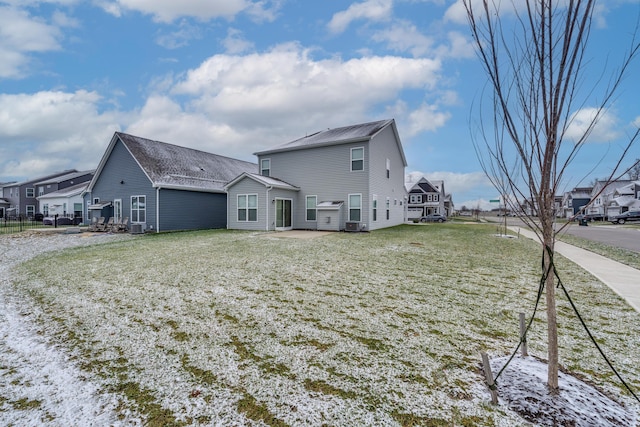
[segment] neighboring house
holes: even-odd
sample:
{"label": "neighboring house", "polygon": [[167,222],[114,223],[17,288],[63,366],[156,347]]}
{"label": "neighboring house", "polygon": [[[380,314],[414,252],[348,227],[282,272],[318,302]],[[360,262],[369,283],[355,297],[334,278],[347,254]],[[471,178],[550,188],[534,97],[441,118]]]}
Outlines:
{"label": "neighboring house", "polygon": [[229,206],[228,211],[228,227],[233,229],[266,230],[306,229],[315,230],[372,230],[402,224],[405,220],[406,192],[404,186],[404,172],[407,164],[395,121],[391,119],[326,130],[257,153],[260,170],[258,174],[246,173],[238,176],[227,184]]}
{"label": "neighboring house", "polygon": [[6,183],[0,183],[0,219],[2,219],[6,218],[7,214],[7,210],[10,206],[10,201],[4,198],[4,187],[14,183],[15,182],[8,182]]}
{"label": "neighboring house", "polygon": [[592,187],[577,187],[563,194],[560,210],[562,213],[561,217],[569,218],[579,213],[581,209],[585,207],[590,202],[591,198]]}
{"label": "neighboring house", "polygon": [[[585,209],[585,213],[596,219],[606,220],[610,214],[608,212],[615,197],[614,195],[616,191],[632,183],[630,180],[620,180],[612,182],[608,182],[604,180],[597,180],[593,188],[591,194],[591,204]],[[620,206],[613,206],[611,216],[618,214],[620,211]]]}
{"label": "neighboring house", "polygon": [[74,171],[35,183],[36,191],[36,198],[44,195],[71,187],[83,183],[87,184],[93,177],[95,170],[83,171]]}
{"label": "neighboring house", "polygon": [[453,215],[455,212],[455,208],[454,203],[452,199],[452,195],[450,193],[446,193],[448,194],[445,194],[444,207],[444,211],[445,211],[444,215],[448,217]]}
{"label": "neighboring house", "polygon": [[21,182],[8,184],[3,187],[3,197],[8,203],[8,208],[6,208],[5,213],[8,217],[16,217],[21,216],[32,219],[37,212],[38,203],[37,199],[39,188],[43,186],[41,183],[52,182],[58,177],[69,176],[78,172],[74,169],[56,173]]}
{"label": "neighboring house", "polygon": [[227,215],[227,197],[223,186],[239,174],[258,171],[256,164],[188,148],[116,132],[112,138],[84,195],[88,221],[102,216],[106,218],[112,217],[116,220],[127,217],[132,227],[139,226],[142,230],[159,231],[219,228],[225,228]]}
{"label": "neighboring house", "polygon": [[83,195],[89,183],[83,182],[72,186],[42,195],[37,198],[39,205],[39,211],[46,217],[53,216],[73,218],[83,218]]}
{"label": "neighboring house", "polygon": [[628,211],[635,211],[640,210],[640,181],[633,181],[628,184],[615,189],[613,193],[612,198],[609,202],[607,208],[607,216],[610,217],[616,216]]}
{"label": "neighboring house", "polygon": [[424,176],[417,181],[418,182],[405,184],[408,194],[408,219],[414,219],[431,214],[441,214],[449,217],[453,211],[453,207],[450,201],[451,197],[445,193],[444,186],[444,182],[440,180],[429,181]]}

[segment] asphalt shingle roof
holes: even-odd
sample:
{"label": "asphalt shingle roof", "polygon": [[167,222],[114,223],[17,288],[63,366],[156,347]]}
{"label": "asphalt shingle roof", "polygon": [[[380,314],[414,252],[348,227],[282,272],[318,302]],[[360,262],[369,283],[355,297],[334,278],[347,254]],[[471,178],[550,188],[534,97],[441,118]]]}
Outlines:
{"label": "asphalt shingle roof", "polygon": [[315,146],[341,144],[353,141],[368,140],[392,122],[393,119],[372,122],[325,130],[285,143],[264,151],[253,153],[256,155],[266,154],[276,152],[285,151],[308,148]]}
{"label": "asphalt shingle roof", "polygon": [[225,184],[244,172],[256,172],[258,168],[257,164],[171,144],[152,140],[118,132],[118,136],[156,187],[161,187],[223,192]]}

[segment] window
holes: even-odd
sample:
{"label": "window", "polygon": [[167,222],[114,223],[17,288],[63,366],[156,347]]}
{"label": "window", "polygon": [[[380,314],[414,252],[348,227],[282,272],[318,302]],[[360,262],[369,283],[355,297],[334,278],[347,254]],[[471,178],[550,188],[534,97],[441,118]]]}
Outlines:
{"label": "window", "polygon": [[316,221],[317,219],[317,209],[316,211],[317,203],[317,196],[306,196],[306,220],[309,221]]}
{"label": "window", "polygon": [[360,171],[364,170],[364,150],[363,146],[358,148],[351,148],[351,171]]}
{"label": "window", "polygon": [[410,198],[410,203],[415,204],[423,203],[422,202],[422,195],[411,195]]}
{"label": "window", "polygon": [[390,160],[388,159],[386,159],[386,176],[388,180],[390,177]]}
{"label": "window", "polygon": [[261,171],[261,175],[264,176],[270,176],[270,159],[263,159],[260,161]]}
{"label": "window", "polygon": [[439,200],[439,195],[435,194],[434,196],[433,194],[433,200],[434,202],[438,202]]}
{"label": "window", "polygon": [[377,196],[375,195],[373,195],[372,208],[372,219],[373,221],[377,221]]}
{"label": "window", "polygon": [[28,218],[33,218],[35,214],[35,206],[33,205],[27,205],[26,208],[26,214]]}
{"label": "window", "polygon": [[66,215],[67,215],[67,203],[65,203],[67,202],[63,203],[63,214]]}
{"label": "window", "polygon": [[386,219],[389,220],[390,218],[390,198],[386,198]]}
{"label": "window", "polygon": [[35,196],[35,189],[33,188],[26,188],[26,197],[29,198],[34,198]]}
{"label": "window", "polygon": [[82,203],[74,203],[74,217],[79,218],[77,217],[82,217]]}
{"label": "window", "polygon": [[43,203],[43,215],[45,216],[49,216],[49,205],[45,203],[44,205]]}
{"label": "window", "polygon": [[246,222],[250,221],[253,222],[257,221],[257,195],[243,195],[237,195],[238,206],[237,219],[239,221]]}
{"label": "window", "polygon": [[146,220],[146,196],[131,196],[131,219],[132,223],[144,223]]}
{"label": "window", "polygon": [[349,221],[354,221],[358,222],[361,221],[361,198],[362,198],[361,194],[349,194]]}
{"label": "window", "polygon": [[38,195],[40,196],[44,195],[44,192],[45,190],[43,186],[39,186],[41,187],[38,187]]}

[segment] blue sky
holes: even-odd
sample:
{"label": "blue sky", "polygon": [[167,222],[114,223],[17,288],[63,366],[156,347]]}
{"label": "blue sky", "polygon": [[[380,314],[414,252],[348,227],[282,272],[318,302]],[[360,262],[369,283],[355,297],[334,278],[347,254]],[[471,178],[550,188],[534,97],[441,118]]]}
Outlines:
{"label": "blue sky", "polygon": [[[255,162],[252,153],[327,128],[395,117],[409,165],[406,174],[443,180],[458,209],[461,205],[490,207],[487,201],[498,196],[483,174],[471,141],[471,107],[481,96],[486,79],[473,51],[460,1],[430,0],[179,0],[0,0],[0,182],[23,179],[70,168],[95,169],[115,130]],[[636,60],[606,116],[566,178],[567,189],[608,173],[613,165],[613,155],[640,122],[640,68]],[[594,80],[604,65],[614,65],[629,41],[640,10],[639,0],[611,0],[600,3],[594,24],[589,62]],[[628,162],[640,156],[640,150],[634,147]],[[588,104],[576,116],[588,114]]]}

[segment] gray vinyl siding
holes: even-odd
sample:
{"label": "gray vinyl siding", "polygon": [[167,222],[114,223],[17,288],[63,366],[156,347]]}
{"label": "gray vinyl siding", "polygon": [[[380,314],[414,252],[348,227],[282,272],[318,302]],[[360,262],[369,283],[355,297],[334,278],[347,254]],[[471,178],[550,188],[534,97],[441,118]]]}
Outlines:
{"label": "gray vinyl siding", "polygon": [[[368,141],[340,145],[326,146],[268,154],[259,157],[259,161],[263,158],[271,158],[271,175],[302,189],[295,193],[293,205],[293,228],[300,229],[317,229],[317,223],[306,221],[306,195],[316,195],[318,203],[325,201],[344,201],[344,209],[348,209],[348,194],[362,193],[362,223],[369,224],[369,210],[364,208],[370,204],[368,179],[369,151]],[[351,148],[364,147],[364,171],[351,171]]]}
{"label": "gray vinyl siding", "polygon": [[159,193],[159,210],[161,214],[159,220],[158,230],[163,231],[226,228],[226,213],[227,198],[226,194],[201,192],[179,190],[161,189]]}
{"label": "gray vinyl siding", "polygon": [[116,199],[122,199],[123,217],[129,217],[130,224],[132,220],[131,211],[131,196],[146,196],[146,221],[143,228],[147,230],[156,230],[158,225],[156,221],[156,189],[152,187],[151,183],[124,145],[118,140],[97,179],[90,196],[90,201],[97,197],[103,202],[112,201]]}
{"label": "gray vinyl siding", "polygon": [[[370,195],[376,194],[378,202],[377,222],[371,221],[367,229],[371,230],[397,225],[405,222],[406,192],[404,184],[404,175],[405,169],[400,151],[397,144],[393,130],[389,125],[370,141],[370,161],[369,165]],[[386,197],[390,198],[390,216],[388,221],[386,218]],[[373,206],[371,199],[368,204],[363,206],[372,217]],[[386,162],[388,158],[390,162],[390,178],[386,174]]]}
{"label": "gray vinyl siding", "polygon": [[[244,178],[229,189],[227,200],[228,206],[227,226],[229,229],[252,230],[262,230],[266,231],[267,227],[267,189],[264,185],[249,178]],[[237,216],[238,205],[237,201],[240,194],[256,194],[258,203],[257,210],[257,221],[238,221]]]}

